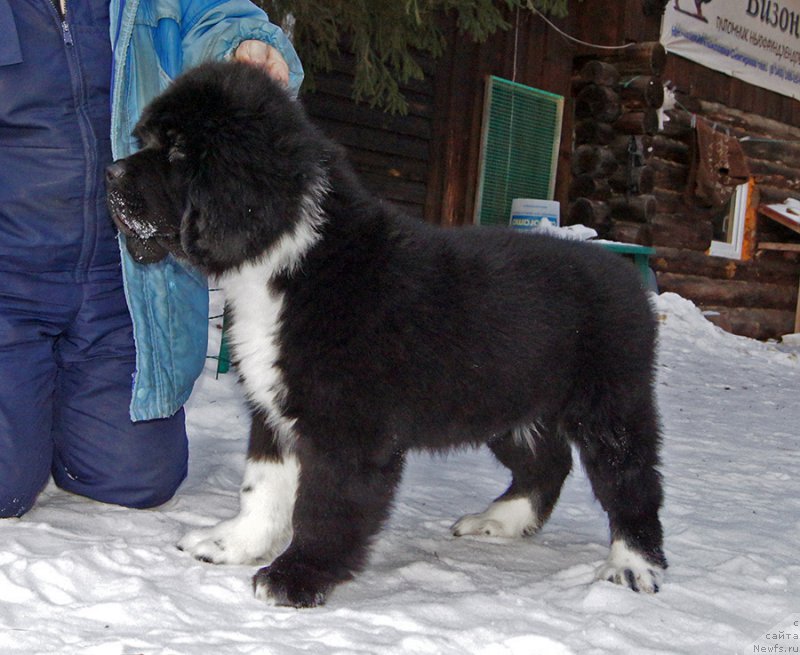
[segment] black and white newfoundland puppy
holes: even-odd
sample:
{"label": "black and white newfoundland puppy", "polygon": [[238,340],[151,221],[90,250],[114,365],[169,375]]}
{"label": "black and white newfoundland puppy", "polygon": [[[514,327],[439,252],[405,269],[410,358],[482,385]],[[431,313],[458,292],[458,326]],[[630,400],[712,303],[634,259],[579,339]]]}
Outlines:
{"label": "black and white newfoundland puppy", "polygon": [[597,245],[480,227],[441,229],[402,215],[369,195],[355,178],[340,149],[311,124],[300,105],[256,67],[244,64],[214,62],[188,72],[148,106],[134,132],[143,149],[108,168],[109,204],[119,229],[143,249],[143,262],[172,253],[218,278],[224,287],[232,321],[228,338],[253,415],[239,515],[212,528],[189,532],[178,546],[200,560],[216,563],[272,562],[257,572],[253,582],[256,596],[284,606],[308,607],[322,604],[332,589],[365,567],[370,543],[388,517],[409,449],[441,450],[486,444],[511,473],[511,486],[482,512],[457,520],[452,534],[515,537],[536,533],[550,516],[570,467],[573,444],[610,523],[611,549],[597,576],[643,592],[658,592],[666,566],[660,521],[659,427],[653,387],[656,325],[650,304],[634,267]]}

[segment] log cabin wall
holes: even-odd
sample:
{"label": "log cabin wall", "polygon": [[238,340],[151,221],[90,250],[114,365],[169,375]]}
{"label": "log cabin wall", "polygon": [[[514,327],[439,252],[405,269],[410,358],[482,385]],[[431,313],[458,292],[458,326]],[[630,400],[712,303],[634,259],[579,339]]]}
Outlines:
{"label": "log cabin wall", "polygon": [[[694,119],[705,118],[721,131],[739,140],[755,184],[751,204],[780,202],[800,195],[800,105],[797,101],[745,83],[676,56],[666,55],[657,43],[658,31],[645,21],[634,27],[636,47],[612,53],[577,53],[573,61],[572,92],[575,121],[567,222],[591,224],[606,238],[655,246],[657,255],[651,260],[661,291],[673,291],[696,302],[716,324],[735,333],[758,338],[772,338],[794,331],[800,268],[800,253],[795,250],[778,251],[759,247],[760,243],[798,244],[798,234],[758,215],[746,237],[744,258],[740,260],[707,255],[714,230],[709,211],[694,202],[688,189]],[[658,88],[668,83],[678,101],[674,108],[659,115],[664,99]]]}
{"label": "log cabin wall", "polygon": [[412,215],[420,218],[424,217],[430,167],[430,152],[434,121],[434,65],[432,61],[418,58],[427,75],[423,81],[411,81],[403,86],[402,91],[408,103],[408,113],[404,115],[392,115],[363,103],[357,103],[352,100],[353,72],[353,58],[345,53],[334,59],[332,70],[316,76],[314,90],[302,94],[303,104],[316,123],[330,136],[346,147],[351,162],[368,189]]}
{"label": "log cabin wall", "polygon": [[[742,143],[761,199],[775,203],[800,194],[800,102],[747,84],[675,56],[665,55],[658,45],[661,15],[643,8],[664,5],[664,0],[628,0],[613,3],[597,0],[570,3],[571,16],[555,23],[572,36],[598,45],[638,44],[624,51],[608,51],[576,45],[557,34],[538,17],[525,12],[507,16],[513,28],[479,45],[460,37],[452,22],[446,26],[449,46],[441,60],[424,63],[428,78],[406,88],[411,110],[407,117],[393,117],[349,101],[348,64],[345,58],[332,73],[318,77],[318,92],[304,96],[311,112],[331,135],[348,146],[357,169],[372,190],[430,222],[448,225],[472,224],[477,181],[483,97],[487,75],[496,75],[564,96],[566,100],[556,188],[564,223],[579,222],[595,226],[604,237],[655,246],[657,255],[651,259],[661,291],[674,291],[696,302],[716,323],[735,333],[767,339],[792,331],[800,267],[800,252],[754,249],[749,260],[734,260],[706,255],[712,232],[708,215],[696,209],[685,194],[691,153],[691,115],[705,116],[739,137],[754,137]],[[751,242],[798,242],[796,233],[759,217]],[[680,101],[660,130],[658,112],[667,80]]]}

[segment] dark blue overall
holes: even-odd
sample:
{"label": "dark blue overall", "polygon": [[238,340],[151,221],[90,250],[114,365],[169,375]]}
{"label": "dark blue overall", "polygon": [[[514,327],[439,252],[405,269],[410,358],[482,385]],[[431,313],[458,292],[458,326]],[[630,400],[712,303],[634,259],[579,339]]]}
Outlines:
{"label": "dark blue overall", "polygon": [[131,323],[122,286],[119,252],[114,229],[105,209],[103,170],[112,159],[109,142],[111,54],[107,0],[67,0],[67,23],[63,22],[51,0],[0,0],[0,161],[0,516],[18,516],[29,509],[51,474],[61,488],[102,501],[137,507],[155,506],[170,498],[186,474],[187,448],[182,411],[170,418],[133,424],[128,413],[135,356]]}

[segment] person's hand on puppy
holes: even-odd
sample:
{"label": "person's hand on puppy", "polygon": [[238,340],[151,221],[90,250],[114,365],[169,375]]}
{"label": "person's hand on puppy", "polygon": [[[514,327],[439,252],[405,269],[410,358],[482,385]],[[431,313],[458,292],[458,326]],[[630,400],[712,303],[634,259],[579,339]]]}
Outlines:
{"label": "person's hand on puppy", "polygon": [[280,82],[284,85],[288,85],[289,77],[289,67],[280,53],[273,47],[262,41],[256,40],[244,40],[236,49],[233,56],[235,60],[245,62],[262,68],[274,79]]}

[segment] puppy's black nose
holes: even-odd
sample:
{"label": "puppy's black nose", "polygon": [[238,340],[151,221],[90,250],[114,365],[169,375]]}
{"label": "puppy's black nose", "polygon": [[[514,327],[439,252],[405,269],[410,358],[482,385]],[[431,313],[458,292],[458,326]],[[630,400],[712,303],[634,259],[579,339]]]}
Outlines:
{"label": "puppy's black nose", "polygon": [[106,168],[106,182],[112,182],[122,177],[125,173],[125,168],[123,164],[119,161],[115,161],[110,165]]}

